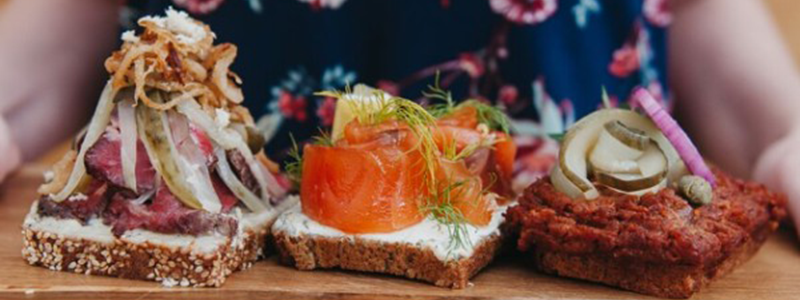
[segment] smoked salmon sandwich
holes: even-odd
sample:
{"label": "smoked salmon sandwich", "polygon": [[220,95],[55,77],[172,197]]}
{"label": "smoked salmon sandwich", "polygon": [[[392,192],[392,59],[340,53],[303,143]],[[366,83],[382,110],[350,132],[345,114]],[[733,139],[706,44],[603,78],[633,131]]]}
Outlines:
{"label": "smoked salmon sandwich", "polygon": [[123,45],[104,64],[111,77],[101,95],[90,123],[75,140],[73,147],[45,176],[45,181],[23,224],[24,246],[21,254],[28,263],[59,271],[159,281],[168,286],[220,286],[232,272],[248,268],[264,251],[264,240],[282,207],[289,206],[285,193],[290,183],[277,175],[278,166],[267,159],[262,150],[264,139],[255,130],[252,117],[241,104],[243,100],[238,77],[229,70],[238,50],[231,44],[213,45],[214,35],[207,26],[191,18],[185,13],[169,9],[164,17],[144,17],[137,22],[142,28],[139,36],[130,30],[122,35]]}
{"label": "smoked salmon sandwich", "polygon": [[428,282],[444,287],[461,288],[468,286],[469,279],[492,260],[501,245],[500,225],[507,205],[513,198],[511,179],[516,146],[507,134],[508,122],[504,115],[492,107],[477,101],[468,101],[455,106],[449,94],[438,89],[438,96],[446,102],[426,109],[412,101],[358,84],[352,91],[321,93],[338,99],[332,131],[305,145],[288,169],[299,185],[300,202],[279,216],[272,229],[282,261],[299,269],[332,268],[390,274]]}

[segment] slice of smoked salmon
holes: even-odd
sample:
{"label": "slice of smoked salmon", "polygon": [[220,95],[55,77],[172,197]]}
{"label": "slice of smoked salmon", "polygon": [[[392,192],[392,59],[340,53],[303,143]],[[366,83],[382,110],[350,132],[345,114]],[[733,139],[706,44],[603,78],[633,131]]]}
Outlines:
{"label": "slice of smoked salmon", "polygon": [[477,226],[486,226],[491,220],[492,214],[491,203],[483,194],[481,180],[470,172],[463,160],[456,161],[441,159],[439,162],[439,171],[437,174],[437,181],[439,184],[438,192],[436,201],[443,202],[449,202],[454,209],[461,212],[467,222]]}
{"label": "slice of smoked salmon", "polygon": [[[493,201],[481,194],[491,184],[491,190],[503,196],[511,196],[510,182],[516,148],[512,141],[503,133],[495,133],[499,141],[490,148],[480,148],[469,157],[455,161],[439,158],[435,163],[436,186],[428,188],[425,163],[419,151],[419,140],[406,125],[397,121],[389,121],[376,125],[362,125],[356,119],[345,126],[342,139],[333,146],[308,145],[304,147],[303,174],[300,191],[303,213],[324,225],[336,228],[347,233],[382,233],[396,231],[418,223],[426,217],[422,204],[441,204],[446,201],[462,214],[469,223],[478,226],[488,225],[492,216]],[[465,107],[437,121],[436,125],[430,128],[437,147],[443,152],[450,146],[458,152],[487,138],[477,128],[477,110],[473,107]]]}
{"label": "slice of smoked salmon", "polygon": [[303,213],[322,224],[333,227],[348,233],[379,233],[396,231],[418,223],[425,217],[420,211],[419,205],[426,193],[424,182],[420,166],[422,162],[419,155],[396,146],[385,145],[379,140],[366,145],[329,147],[313,145],[307,145],[304,149],[303,174],[301,185],[301,196]]}
{"label": "slice of smoked salmon", "polygon": [[443,126],[451,126],[471,129],[475,129],[478,125],[478,112],[476,108],[472,106],[464,106],[449,114],[440,118],[437,122],[438,125]]}
{"label": "slice of smoked salmon", "polygon": [[[501,132],[494,132],[495,138],[495,142],[492,146],[488,157],[484,157],[477,159],[479,163],[479,167],[475,169],[471,163],[468,166],[476,176],[480,176],[484,186],[488,186],[491,191],[496,193],[501,196],[508,198],[513,197],[512,183],[513,169],[513,165],[517,150],[516,146],[509,136]],[[458,127],[441,125],[434,129],[434,140],[441,151],[456,151],[457,154],[462,151],[469,145],[481,142],[484,138],[479,131]],[[480,149],[473,154],[474,156],[484,154]],[[466,161],[473,161],[473,157],[466,157]],[[446,149],[449,147],[454,147],[454,149]]]}

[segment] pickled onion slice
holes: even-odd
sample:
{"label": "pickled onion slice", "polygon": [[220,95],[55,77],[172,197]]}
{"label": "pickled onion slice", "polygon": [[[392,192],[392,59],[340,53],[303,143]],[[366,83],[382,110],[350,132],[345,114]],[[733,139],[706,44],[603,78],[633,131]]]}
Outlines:
{"label": "pickled onion slice", "polygon": [[678,124],[653,97],[646,89],[639,87],[633,92],[632,101],[632,106],[641,108],[649,118],[651,118],[656,125],[663,133],[673,146],[691,173],[703,178],[715,187],[715,177],[704,161],[696,147],[686,133]]}

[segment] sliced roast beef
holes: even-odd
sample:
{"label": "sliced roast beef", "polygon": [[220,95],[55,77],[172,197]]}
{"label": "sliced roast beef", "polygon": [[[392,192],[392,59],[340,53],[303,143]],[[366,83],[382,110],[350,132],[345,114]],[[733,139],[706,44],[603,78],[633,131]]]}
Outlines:
{"label": "sliced roast beef", "polygon": [[[139,197],[125,187],[122,173],[121,152],[121,140],[118,128],[112,123],[103,135],[87,152],[85,160],[87,172],[94,178],[93,183],[104,186],[101,204],[94,201],[80,201],[81,205],[64,202],[65,204],[43,201],[40,209],[52,214],[68,217],[80,218],[84,222],[93,216],[100,215],[105,223],[111,226],[114,234],[119,236],[130,230],[139,228],[161,233],[199,235],[217,232],[226,235],[233,235],[237,227],[237,220],[231,216],[193,209],[186,206],[170,192],[164,183],[156,180],[158,175],[151,164],[145,148],[141,141],[137,142],[136,178],[138,195],[145,195],[149,192],[154,192],[154,196],[147,201],[134,201]],[[180,115],[172,114],[170,120],[174,141],[179,153],[191,163],[209,168],[213,186],[222,204],[222,212],[227,213],[238,203],[238,199],[212,170],[216,159],[211,142],[204,132],[196,128]]]}
{"label": "sliced roast beef", "polygon": [[37,208],[39,215],[59,218],[64,219],[76,219],[85,224],[91,218],[100,215],[107,205],[108,199],[110,192],[107,185],[104,182],[95,180],[88,187],[84,193],[78,194],[70,197],[66,200],[61,202],[55,202],[46,194],[39,199]]}
{"label": "sliced roast beef", "polygon": [[[109,130],[87,151],[85,158],[85,163],[87,171],[92,177],[105,181],[120,189],[125,189],[124,179],[122,171],[121,154],[121,140],[117,131]],[[144,145],[140,141],[137,142],[136,165],[135,169],[137,188],[138,192],[142,194],[154,189],[154,183],[156,174],[155,170],[151,164]]]}
{"label": "sliced roast beef", "polygon": [[[119,236],[130,230],[139,228],[161,233],[174,234],[203,235],[202,234],[218,233],[229,236],[235,234],[238,223],[236,219],[227,215],[210,213],[205,211],[192,209],[185,206],[162,184],[158,189],[150,204],[138,204],[118,193],[111,200],[107,209],[104,214],[104,221],[112,227],[112,231],[115,235]],[[221,199],[228,198],[221,195]]]}
{"label": "sliced roast beef", "polygon": [[224,183],[221,179],[215,172],[211,174],[212,183],[220,201],[222,206],[221,211],[225,213],[229,212],[239,201],[230,189]]}

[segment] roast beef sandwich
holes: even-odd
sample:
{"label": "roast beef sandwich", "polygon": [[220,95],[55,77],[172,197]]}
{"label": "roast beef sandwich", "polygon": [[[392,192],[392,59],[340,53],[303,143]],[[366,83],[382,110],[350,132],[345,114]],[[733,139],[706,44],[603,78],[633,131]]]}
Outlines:
{"label": "roast beef sandwich", "polygon": [[232,272],[249,267],[264,251],[264,241],[282,206],[291,201],[285,197],[288,181],[279,176],[277,166],[263,154],[263,137],[255,130],[251,115],[241,104],[243,100],[239,78],[229,70],[238,50],[231,44],[214,45],[215,34],[207,26],[178,11],[169,9],[164,17],[145,17],[139,20],[140,33],[124,32],[122,48],[106,60],[105,65],[110,77],[100,97],[90,123],[76,138],[72,149],[45,175],[46,179],[23,224],[24,246],[21,254],[28,263],[59,271],[159,281],[166,285],[195,286],[220,286]]}

